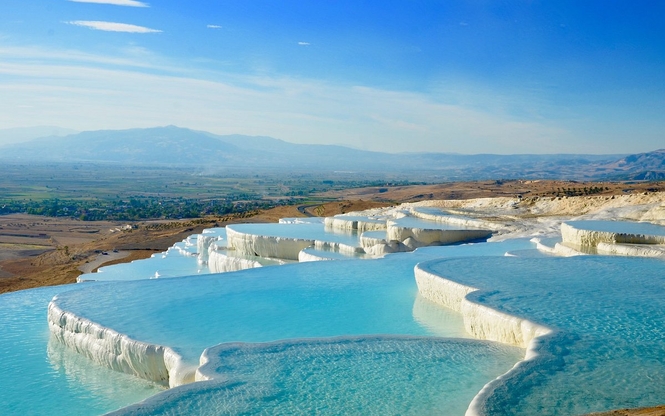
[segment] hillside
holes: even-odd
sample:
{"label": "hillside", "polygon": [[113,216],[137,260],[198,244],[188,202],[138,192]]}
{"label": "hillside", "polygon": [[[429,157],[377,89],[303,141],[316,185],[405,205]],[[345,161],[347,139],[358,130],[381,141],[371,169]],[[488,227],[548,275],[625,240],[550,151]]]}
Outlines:
{"label": "hillside", "polygon": [[599,171],[605,171],[609,177],[637,180],[665,180],[665,149],[661,149],[652,152],[630,155],[610,163],[598,166]]}
{"label": "hillside", "polygon": [[172,126],[142,129],[89,131],[60,137],[52,136],[0,146],[0,159],[23,163],[81,162],[192,167],[202,170],[228,169],[260,171],[273,170],[308,173],[340,171],[358,173],[367,172],[406,175],[412,180],[421,180],[430,182],[499,179],[630,180],[665,180],[665,150],[632,155],[525,154],[511,155],[480,154],[468,155],[441,153],[403,153],[397,154],[357,150],[341,146],[304,144],[296,144],[265,136],[219,135]]}

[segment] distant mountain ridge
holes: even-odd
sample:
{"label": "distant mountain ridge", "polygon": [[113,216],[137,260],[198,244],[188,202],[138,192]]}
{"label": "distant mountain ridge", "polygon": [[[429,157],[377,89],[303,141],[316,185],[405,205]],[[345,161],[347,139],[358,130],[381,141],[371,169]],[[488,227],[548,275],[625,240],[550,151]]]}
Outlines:
{"label": "distant mountain ridge", "polygon": [[650,152],[630,155],[608,164],[604,165],[598,168],[607,170],[609,176],[615,175],[617,177],[638,180],[665,180],[665,149],[660,149]]}
{"label": "distant mountain ridge", "polygon": [[394,154],[359,150],[335,145],[296,144],[266,136],[220,135],[173,126],[140,129],[88,131],[61,137],[54,136],[0,146],[0,159],[16,162],[34,163],[45,162],[81,162],[183,166],[203,168],[270,169],[317,171],[390,172],[419,173],[443,180],[459,180],[513,178],[544,179],[548,178],[590,180],[610,179],[661,180],[665,177],[665,149],[633,155],[585,155],[565,154],[543,155],[502,155],[488,154],[466,155],[442,153],[410,153]]}
{"label": "distant mountain ridge", "polygon": [[46,137],[27,142],[3,147],[3,154],[12,156],[18,160],[33,161],[72,161],[95,162],[111,162],[133,164],[180,164],[211,163],[225,160],[228,154],[239,153],[239,149],[208,136],[191,130],[169,126],[160,128],[142,129],[88,131],[63,137]]}
{"label": "distant mountain ridge", "polygon": [[76,130],[68,129],[52,126],[36,126],[34,127],[0,129],[0,146],[8,144],[25,142],[31,140],[43,137],[56,136],[63,136],[78,133]]}
{"label": "distant mountain ridge", "polygon": [[354,168],[361,159],[366,159],[367,167],[386,168],[385,163],[395,161],[394,155],[356,150],[341,146],[292,144],[272,137],[233,135],[223,136],[171,126],[140,129],[89,131],[63,137],[48,137],[1,147],[3,157],[27,162],[48,161],[108,162],[132,164],[144,164],[243,167],[323,168],[327,169]]}

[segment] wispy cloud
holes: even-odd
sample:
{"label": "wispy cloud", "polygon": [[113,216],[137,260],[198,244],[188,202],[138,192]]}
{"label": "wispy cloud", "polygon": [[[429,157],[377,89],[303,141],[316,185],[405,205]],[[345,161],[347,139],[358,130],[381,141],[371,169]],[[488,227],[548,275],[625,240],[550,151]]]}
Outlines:
{"label": "wispy cloud", "polygon": [[[269,135],[300,143],[338,143],[373,150],[477,153],[481,150],[487,153],[595,153],[599,152],[632,153],[662,147],[663,121],[651,121],[635,132],[635,123],[596,121],[592,115],[572,119],[555,112],[540,97],[470,82],[462,78],[449,80],[425,93],[344,85],[300,78],[289,78],[192,70],[138,47],[119,56],[96,56],[68,50],[0,47],[0,95],[13,98],[0,101],[0,126],[59,125],[81,130],[140,127],[173,124],[224,134]],[[513,102],[518,102],[520,107],[533,108],[533,113],[513,115]],[[640,134],[640,144],[624,139],[631,134]]]}
{"label": "wispy cloud", "polygon": [[96,30],[116,32],[137,33],[158,33],[163,31],[140,26],[122,23],[99,21],[82,21],[69,21],[64,23],[78,26],[87,27]]}
{"label": "wispy cloud", "polygon": [[213,29],[220,29],[223,27],[219,25],[210,24],[206,26],[208,27],[206,28]]}
{"label": "wispy cloud", "polygon": [[71,2],[89,3],[102,4],[106,4],[122,6],[137,7],[149,7],[148,4],[140,1],[132,0],[68,0]]}
{"label": "wispy cloud", "polygon": [[[249,76],[230,76],[220,73],[215,77],[200,78],[196,74],[154,73],[135,68],[100,67],[96,65],[63,63],[36,63],[31,60],[0,61],[0,95],[14,97],[9,101],[0,103],[0,125],[19,127],[38,122],[45,125],[58,124],[81,130],[140,127],[173,124],[224,134],[270,135],[301,143],[337,143],[356,146],[361,142],[364,148],[375,150],[408,151],[424,150],[469,153],[481,148],[488,153],[524,152],[539,153],[545,151],[562,152],[566,149],[582,149],[583,143],[576,143],[568,132],[555,124],[531,120],[519,122],[499,114],[458,105],[444,104],[424,94],[329,84],[313,80]],[[18,110],[17,105],[31,106]]]}
{"label": "wispy cloud", "polygon": [[303,46],[310,46],[310,43],[308,42],[304,42],[300,41],[302,42],[298,42],[298,45]]}
{"label": "wispy cloud", "polygon": [[170,68],[161,62],[157,64],[146,59],[152,55],[147,49],[131,45],[120,49],[121,54],[117,56],[107,56],[87,53],[76,50],[57,50],[34,47],[0,47],[0,60],[7,59],[16,60],[35,59],[48,60],[61,63],[63,62],[81,64],[108,65],[122,67],[153,68],[158,68],[162,70]]}

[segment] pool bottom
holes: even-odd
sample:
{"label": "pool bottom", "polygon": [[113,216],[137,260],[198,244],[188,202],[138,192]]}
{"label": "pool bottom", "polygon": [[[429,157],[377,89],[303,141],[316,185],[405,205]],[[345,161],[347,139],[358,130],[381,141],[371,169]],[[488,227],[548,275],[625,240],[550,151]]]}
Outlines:
{"label": "pool bottom", "polygon": [[196,414],[202,415],[243,414],[463,414],[471,400],[486,383],[507,371],[523,357],[524,350],[494,343],[462,339],[426,337],[372,336],[296,340],[254,344],[240,343],[221,344],[207,350],[197,378],[205,381],[176,388],[114,413],[115,415]]}

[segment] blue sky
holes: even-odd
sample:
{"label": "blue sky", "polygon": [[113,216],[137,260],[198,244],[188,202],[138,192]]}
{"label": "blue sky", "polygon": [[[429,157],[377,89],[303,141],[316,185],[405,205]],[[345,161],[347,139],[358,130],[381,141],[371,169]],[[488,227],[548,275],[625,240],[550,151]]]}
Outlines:
{"label": "blue sky", "polygon": [[331,1],[93,0],[2,0],[0,14],[0,129],[49,124],[79,130],[118,129],[172,124],[222,134],[266,135],[297,143],[339,144],[368,150],[479,153],[636,153],[665,147],[665,2],[657,1]]}

